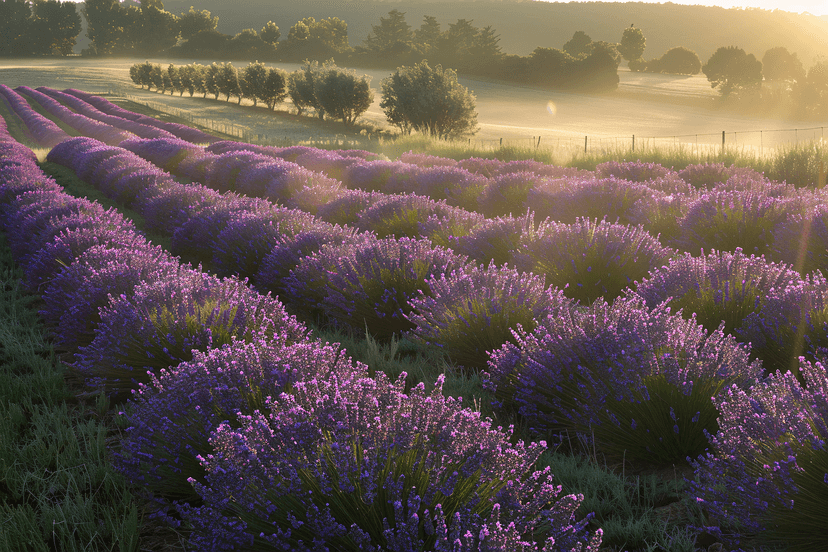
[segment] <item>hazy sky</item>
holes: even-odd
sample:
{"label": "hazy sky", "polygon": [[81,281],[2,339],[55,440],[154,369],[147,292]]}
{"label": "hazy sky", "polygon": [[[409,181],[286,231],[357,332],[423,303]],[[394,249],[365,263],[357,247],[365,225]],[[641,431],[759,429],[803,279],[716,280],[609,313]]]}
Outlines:
{"label": "hazy sky", "polygon": [[[718,6],[726,8],[731,8],[735,7],[744,8],[748,7],[765,9],[770,10],[778,9],[796,13],[807,12],[817,16],[828,15],[828,0],[670,0],[674,3],[678,4],[695,5]],[[651,3],[661,3],[661,0],[636,0]]]}
{"label": "hazy sky", "polygon": [[[675,3],[680,4],[695,5],[718,6],[726,8],[739,7],[750,7],[771,10],[778,9],[797,13],[806,12],[819,16],[828,15],[828,0],[671,0]],[[661,3],[660,0],[636,0],[652,3]],[[79,2],[83,0],[71,0],[77,2]]]}

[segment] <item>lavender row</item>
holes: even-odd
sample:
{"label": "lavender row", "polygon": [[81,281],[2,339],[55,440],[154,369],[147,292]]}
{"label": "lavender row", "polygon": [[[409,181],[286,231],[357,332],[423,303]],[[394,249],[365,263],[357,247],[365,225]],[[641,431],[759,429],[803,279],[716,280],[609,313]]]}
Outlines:
{"label": "lavender row", "polygon": [[192,143],[203,144],[208,144],[219,140],[214,136],[188,126],[176,123],[161,121],[155,118],[135,113],[114,104],[102,97],[74,89],[65,89],[63,92],[74,96],[90,104],[105,114],[136,122],[142,124],[155,127],[167,132],[178,138]]}
{"label": "lavender row", "polygon": [[157,138],[161,137],[172,138],[176,138],[172,134],[162,129],[115,116],[106,114],[79,98],[67,93],[45,87],[38,87],[36,90],[67,106],[75,112],[92,119],[129,132],[142,138]]}
{"label": "lavender row", "polygon": [[70,137],[52,121],[36,112],[20,95],[6,85],[0,84],[0,95],[2,95],[14,114],[18,116],[27,129],[33,140],[41,146],[49,148],[53,147],[65,139]]}
{"label": "lavender row", "polygon": [[74,129],[80,134],[94,138],[109,144],[117,144],[135,134],[116,128],[106,123],[100,122],[78,113],[74,112],[49,96],[25,86],[20,86],[15,90],[39,103],[47,112]]}
{"label": "lavender row", "polygon": [[[791,310],[775,308],[774,316],[768,319],[765,299],[802,280],[790,267],[750,255],[749,259],[737,248],[735,253],[713,252],[712,256],[692,257],[686,254],[681,258],[642,230],[621,225],[583,220],[568,225],[546,222],[536,225],[532,219],[462,219],[444,211],[442,218],[427,210],[432,204],[424,197],[403,195],[399,196],[370,196],[376,203],[364,209],[354,225],[361,230],[373,229],[381,239],[390,235],[382,228],[418,228],[430,238],[433,245],[446,246],[478,263],[511,264],[520,271],[542,275],[547,283],[563,289],[565,295],[588,304],[603,296],[608,302],[640,284],[651,308],[668,299],[687,316],[693,315],[712,333],[724,319],[726,333],[734,332],[742,341],[755,343],[754,354],[765,361],[766,372],[789,367],[803,352],[813,358],[816,348],[793,348],[793,335],[774,329],[770,321]],[[203,235],[201,245],[188,241],[192,250],[201,251],[201,260],[214,262],[225,270],[249,277],[260,287],[291,299],[298,308],[307,310],[307,304],[320,304],[314,315],[325,315],[346,324],[351,314],[365,315],[352,306],[340,311],[329,305],[327,274],[338,261],[341,251],[331,248],[329,261],[307,259],[300,267],[299,251],[306,255],[332,241],[355,240],[356,235],[325,226],[302,232],[301,240],[294,242],[258,217],[240,217],[227,231],[215,216],[208,225],[199,219],[189,224],[189,231],[212,226],[213,235]],[[237,182],[256,181],[255,175],[264,174],[260,181],[277,186],[268,176],[297,169],[294,165],[243,151],[219,155],[206,164],[207,181],[223,190],[235,171]],[[166,167],[202,155],[192,149],[184,151],[169,141],[129,141],[130,148]],[[457,360],[467,355],[461,340],[444,330],[446,337],[431,336],[430,342],[443,346]],[[404,320],[409,308],[403,305],[394,324],[370,323],[370,327],[384,328],[382,334],[414,328]],[[504,343],[491,340],[477,351],[476,368],[485,366],[480,357]],[[302,277],[288,281],[294,266]],[[453,299],[444,299],[440,309],[449,309]],[[745,262],[753,267],[751,275],[744,272]],[[424,334],[437,332],[432,328],[418,328]],[[776,275],[782,271],[789,275],[781,281]],[[787,305],[792,300],[774,299]],[[225,252],[217,257],[216,248]],[[509,326],[503,328],[509,338]]]}
{"label": "lavender row", "polygon": [[[760,394],[779,375],[758,383],[762,365],[750,359],[748,347],[737,343],[720,328],[709,333],[692,319],[672,313],[665,302],[649,309],[639,297],[620,298],[612,305],[598,299],[585,311],[559,293],[555,295],[536,281],[507,296],[513,299],[533,293],[545,307],[526,316],[537,325],[517,332],[515,343],[508,343],[490,356],[489,383],[505,409],[516,409],[537,431],[592,429],[605,451],[623,451],[631,457],[669,464],[695,458],[710,447],[705,434],[716,434],[722,408],[727,408],[722,393]],[[454,314],[455,327],[445,331],[467,337],[493,328],[490,303],[503,308],[503,297],[491,301],[490,293],[521,276],[490,267],[488,276],[467,266],[430,278],[429,295],[420,298],[421,310],[409,319],[433,318],[413,331],[424,341],[437,341],[423,328],[448,326],[452,316],[436,316],[434,303],[454,304],[444,312]],[[765,292],[798,283],[798,275],[788,268],[769,266],[760,258],[747,258],[736,252],[698,261],[718,270],[716,279],[705,273],[695,279],[716,281],[727,293],[718,302],[731,302],[727,281],[748,279]],[[326,246],[318,253],[304,258],[293,274],[295,281],[314,282],[313,274],[342,271],[336,286],[343,290],[354,273],[353,267],[367,261],[343,256],[343,249]],[[720,533],[723,539],[734,539],[721,530],[739,522],[720,508],[722,490],[709,479],[724,461],[712,454],[695,462],[702,481],[710,481],[707,487],[698,486],[700,499],[720,516]],[[241,442],[263,454],[261,428],[285,428],[268,418],[253,416],[243,432],[229,429],[214,434],[213,440],[228,445]],[[250,497],[245,507],[235,506],[235,514],[264,511],[283,496],[278,492],[262,499],[232,483],[230,495]],[[240,464],[223,455],[213,465],[230,473],[229,481],[241,469],[272,477],[252,456]],[[740,494],[745,475],[728,480],[727,500],[748,501],[751,495]],[[388,257],[375,239],[350,250],[374,258]],[[795,485],[781,486],[780,497],[797,492]],[[740,304],[749,291],[734,295],[733,304]],[[217,515],[204,513],[204,528]],[[316,531],[321,518],[306,519]],[[209,480],[210,473],[192,479],[197,483]],[[212,495],[215,500],[227,500],[228,494]],[[752,514],[756,507],[751,503],[743,506]],[[745,270],[755,270],[756,277],[745,276]],[[229,533],[226,542],[239,543]],[[674,268],[677,274],[686,274],[686,269]],[[471,306],[456,315],[465,302]],[[718,397],[715,404],[708,400],[711,395]],[[728,464],[729,473],[740,473]],[[755,524],[748,530],[761,533]],[[469,347],[472,355],[482,352]]]}
{"label": "lavender row", "polygon": [[[56,184],[41,173],[28,178],[4,178],[0,185],[5,227],[23,264],[54,243],[71,240],[74,231],[66,228],[44,246],[39,245],[67,221],[88,217],[106,227],[116,226],[117,237],[82,226],[99,240],[95,246],[70,248],[76,258],[60,257],[45,295],[47,306],[59,301],[70,306],[102,285],[111,289],[90,347],[81,347],[74,368],[111,392],[138,374],[138,366],[151,369],[152,378],[141,379],[115,465],[133,482],[157,493],[160,515],[173,510],[193,529],[189,544],[203,550],[229,550],[258,543],[294,549],[339,549],[344,542],[355,542],[364,550],[409,550],[412,546],[437,550],[537,550],[533,539],[547,550],[598,550],[601,531],[591,536],[585,530],[588,519],[573,521],[582,497],[571,495],[556,500],[561,488],[552,485],[550,471],[531,472],[545,444],[509,443],[509,434],[441,393],[440,384],[430,396],[420,386],[405,394],[404,376],[392,383],[382,374],[370,379],[365,365],[355,365],[334,347],[304,340],[302,327],[289,324],[273,332],[285,313],[270,312],[233,279],[219,280],[179,264],[148,244],[117,214],[62,194]],[[329,492],[369,507],[373,515],[354,518],[352,506],[328,500]],[[132,291],[122,289],[131,276],[138,280]],[[184,346],[191,348],[190,358],[176,358]],[[255,463],[244,451],[257,451]],[[302,520],[303,529],[296,531],[295,520]]]}

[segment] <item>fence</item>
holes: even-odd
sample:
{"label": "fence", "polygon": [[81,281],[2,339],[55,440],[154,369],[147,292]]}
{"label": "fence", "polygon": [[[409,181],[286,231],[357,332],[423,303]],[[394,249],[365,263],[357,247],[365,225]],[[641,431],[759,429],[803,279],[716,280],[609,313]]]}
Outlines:
{"label": "fence", "polygon": [[[761,156],[779,147],[803,142],[824,140],[825,126],[816,126],[805,128],[779,129],[768,129],[675,135],[582,136],[563,136],[541,135],[529,138],[467,139],[468,145],[487,147],[512,146],[536,148],[560,148],[575,151],[627,150],[632,151],[663,147],[678,147],[689,148],[695,152],[709,152],[715,147],[734,147],[751,150]],[[205,128],[241,139],[246,142],[285,145],[288,140],[278,135],[278,129],[272,134],[255,133],[246,127],[223,120],[194,115],[192,111],[178,108],[130,94],[131,89],[119,88],[108,92],[146,106],[157,111],[170,114]],[[362,140],[371,140],[371,135],[352,139],[339,138],[315,140],[309,137],[308,143],[358,143]],[[389,139],[393,135],[384,135]]]}

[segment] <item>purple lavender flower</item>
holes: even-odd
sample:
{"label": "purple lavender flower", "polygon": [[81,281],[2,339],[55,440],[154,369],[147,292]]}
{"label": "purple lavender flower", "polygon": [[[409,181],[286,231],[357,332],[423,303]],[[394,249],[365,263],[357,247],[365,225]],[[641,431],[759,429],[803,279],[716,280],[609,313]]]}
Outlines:
{"label": "purple lavender flower", "polygon": [[458,166],[458,161],[453,159],[436,156],[424,153],[414,153],[413,151],[409,151],[402,154],[398,157],[398,161],[419,166],[424,168],[437,167],[454,167]]}
{"label": "purple lavender flower", "polygon": [[542,179],[532,172],[513,172],[500,175],[492,178],[482,191],[478,199],[479,210],[488,217],[492,217],[521,214],[526,210],[527,198],[529,193],[538,183]]}
{"label": "purple lavender flower", "polygon": [[313,172],[320,173],[332,179],[341,180],[344,171],[352,164],[362,161],[361,157],[343,156],[338,151],[318,150],[314,152],[307,152],[297,155],[294,163]]}
{"label": "purple lavender flower", "polygon": [[254,280],[256,288],[264,292],[271,292],[275,295],[284,295],[286,291],[284,283],[290,273],[299,263],[301,259],[317,251],[327,244],[339,245],[365,239],[365,236],[358,235],[355,229],[341,226],[318,222],[312,226],[292,235],[282,236],[271,250],[264,258]]}
{"label": "purple lavender flower", "polygon": [[634,289],[636,282],[642,280],[653,270],[668,262],[677,253],[672,249],[661,245],[659,241],[642,228],[583,219],[579,219],[576,223],[570,225],[555,223],[544,224],[538,232],[522,237],[520,251],[515,253],[515,266],[520,270],[546,276],[547,283],[562,288],[567,296],[587,304],[600,297],[610,301],[619,296],[628,288]]}
{"label": "purple lavender flower", "polygon": [[262,340],[251,342],[235,341],[223,347],[194,352],[192,360],[153,375],[149,383],[140,385],[125,419],[128,426],[115,461],[116,467],[128,480],[152,491],[156,497],[182,501],[198,502],[198,496],[187,479],[192,478],[204,484],[206,473],[197,458],[213,451],[208,442],[211,434],[222,423],[264,408],[266,398],[277,396],[298,381],[316,378],[326,379],[333,377],[343,379],[366,373],[367,366],[353,363],[338,346],[311,342],[287,344]]}
{"label": "purple lavender flower", "polygon": [[339,181],[332,181],[316,183],[303,186],[301,190],[295,191],[292,196],[286,204],[288,207],[298,209],[316,215],[320,207],[344,196],[349,191],[343,187]]}
{"label": "purple lavender flower", "polygon": [[208,207],[219,203],[222,198],[221,194],[199,184],[183,184],[174,182],[164,182],[157,186],[146,189],[137,196],[133,203],[133,208],[144,217],[144,224],[155,231],[167,235],[171,235],[193,217]]}
{"label": "purple lavender flower", "polygon": [[181,256],[194,263],[209,263],[213,257],[215,239],[225,227],[230,219],[235,213],[246,211],[252,213],[268,213],[274,211],[274,205],[270,202],[262,199],[242,197],[225,193],[219,202],[212,205],[208,205],[189,219],[173,233],[170,243],[170,249],[173,254]]}
{"label": "purple lavender flower", "polygon": [[220,425],[209,440],[214,452],[199,458],[206,472],[206,484],[192,481],[205,506],[191,511],[188,517],[195,530],[189,544],[201,549],[219,544],[259,545],[294,550],[432,550],[445,551],[520,550],[525,539],[546,541],[548,549],[597,550],[602,534],[588,535],[584,529],[588,519],[575,523],[573,514],[583,497],[570,495],[553,503],[561,489],[549,483],[550,471],[532,473],[532,465],[546,444],[510,444],[508,432],[491,428],[491,424],[442,393],[442,378],[429,396],[420,385],[404,395],[404,377],[392,384],[383,373],[372,379],[321,378],[295,384],[293,392],[267,400],[265,410]]}
{"label": "purple lavender flower", "polygon": [[320,206],[317,210],[316,216],[321,219],[332,224],[349,225],[355,224],[359,217],[359,213],[387,196],[387,195],[380,192],[368,192],[360,190],[346,190],[338,197],[326,204]]}
{"label": "purple lavender flower", "polygon": [[[760,375],[761,363],[749,359],[748,351],[731,337],[717,331],[709,334],[693,320],[686,320],[663,304],[651,310],[637,297],[617,299],[611,306],[600,298],[586,310],[569,309],[548,317],[531,333],[517,329],[516,344],[508,343],[490,355],[488,384],[504,407],[516,409],[537,432],[571,429],[591,432],[593,427],[609,451],[624,441],[645,441],[651,450],[641,450],[639,456],[650,454],[655,461],[680,462],[690,453],[676,440],[685,436],[674,432],[675,414],[664,408],[674,405],[653,403],[647,418],[618,423],[629,403],[656,400],[647,390],[672,386],[677,397],[691,395],[694,385],[707,387],[710,382],[718,383],[713,388],[732,382],[745,386]],[[696,426],[692,441],[705,447],[704,428]],[[694,401],[702,408],[710,404],[708,395]]]}
{"label": "purple lavender flower", "polygon": [[647,163],[639,160],[635,162],[625,161],[610,161],[597,165],[595,173],[600,178],[616,177],[618,178],[635,182],[645,182],[657,178],[662,178],[674,173],[672,170],[655,163]]}
{"label": "purple lavender flower", "polygon": [[102,388],[121,401],[141,382],[149,382],[149,374],[190,360],[194,349],[203,351],[229,343],[236,339],[250,342],[266,339],[286,343],[303,340],[306,329],[287,313],[279,301],[259,294],[237,279],[220,279],[183,266],[176,274],[166,279],[138,285],[132,295],[113,298],[100,312],[101,321],[91,344],[80,349],[74,366],[87,380],[88,386]]}
{"label": "purple lavender flower", "polygon": [[16,92],[4,84],[0,84],[0,94],[6,101],[11,109],[21,120],[34,140],[41,146],[51,148],[70,138],[68,134],[49,119],[39,114],[29,105],[27,101]]}
{"label": "purple lavender flower", "polygon": [[409,300],[412,311],[406,318],[416,326],[410,332],[417,341],[438,346],[456,363],[469,368],[478,369],[485,368],[491,351],[500,348],[505,342],[515,342],[512,332],[518,325],[530,333],[547,315],[558,316],[562,311],[574,308],[574,302],[564,296],[560,290],[546,288],[543,277],[519,272],[513,269],[490,264],[488,268],[478,267],[457,271],[428,279],[428,292]]}
{"label": "purple lavender flower", "polygon": [[177,138],[135,139],[123,141],[119,146],[132,152],[162,169],[173,174],[177,174],[179,165],[189,156],[198,155],[203,155],[205,149],[195,145],[190,142]]}
{"label": "purple lavender flower", "polygon": [[472,173],[480,175],[484,177],[489,178],[499,173],[500,169],[504,164],[504,162],[498,159],[472,158],[457,161],[457,166],[458,166]]}
{"label": "purple lavender flower", "polygon": [[413,238],[420,237],[420,225],[432,216],[443,217],[451,216],[457,208],[450,207],[443,201],[435,201],[429,198],[412,194],[397,194],[384,197],[359,212],[355,226],[362,231],[371,231],[381,238],[392,237],[408,237]]}
{"label": "purple lavender flower", "polygon": [[432,244],[454,249],[458,246],[460,237],[468,236],[477,228],[488,220],[481,214],[458,208],[453,210],[447,216],[431,215],[423,222],[419,222],[419,235],[430,240]]}
{"label": "purple lavender flower", "polygon": [[110,295],[114,297],[131,295],[137,284],[161,280],[174,274],[178,268],[178,262],[159,247],[112,247],[108,244],[91,247],[49,281],[43,295],[43,306],[39,313],[52,334],[54,347],[75,353],[79,347],[89,345],[94,337],[94,331],[100,321],[99,309],[108,305]]}
{"label": "purple lavender flower", "polygon": [[347,188],[364,190],[369,192],[374,191],[379,191],[386,192],[386,184],[396,173],[408,170],[418,171],[420,169],[415,165],[411,165],[397,161],[375,160],[377,161],[364,161],[353,164],[346,168],[342,175],[342,182]]}
{"label": "purple lavender flower", "polygon": [[773,243],[769,256],[791,265],[801,274],[807,274],[819,270],[824,273],[828,273],[828,205],[821,203],[808,210],[803,214],[798,213],[792,214],[773,229]]}
{"label": "purple lavender flower", "polygon": [[225,226],[216,237],[214,243],[212,264],[218,274],[223,276],[236,275],[242,278],[252,278],[257,274],[264,259],[277,244],[313,226],[316,221],[311,215],[298,211],[275,207],[272,211],[256,212],[237,211],[231,215]]}
{"label": "purple lavender flower", "polygon": [[678,172],[678,176],[689,184],[696,188],[710,189],[716,185],[727,181],[733,174],[733,167],[729,168],[722,163],[706,163],[689,165]]}
{"label": "purple lavender flower", "polygon": [[472,210],[478,210],[478,197],[489,183],[487,178],[470,172],[459,167],[445,166],[436,166],[419,171],[414,177],[416,193],[438,200],[444,199],[450,205]]}
{"label": "purple lavender flower", "polygon": [[774,545],[783,544],[793,550],[802,551],[820,548],[826,544],[824,528],[818,520],[825,506],[825,441],[828,436],[828,380],[824,366],[801,361],[802,377],[808,385],[803,387],[792,372],[771,374],[748,390],[732,388],[715,399],[720,412],[719,431],[710,437],[714,451],[693,461],[696,477],[687,481],[690,493],[706,512],[710,525],[702,529],[720,538],[728,547],[740,547],[745,544]]}
{"label": "purple lavender flower", "polygon": [[477,263],[487,265],[492,262],[500,266],[513,261],[513,256],[518,249],[523,235],[534,232],[536,228],[532,212],[520,218],[509,217],[484,220],[465,235],[459,235],[453,248],[457,252],[468,257]]}
{"label": "purple lavender flower", "polygon": [[763,194],[746,191],[715,191],[703,195],[690,205],[687,215],[680,222],[681,236],[673,242],[675,246],[694,254],[703,249],[729,251],[733,251],[738,247],[749,253],[760,255],[768,251],[772,245],[774,227],[785,219],[787,215],[784,204],[781,200]]}
{"label": "purple lavender flower", "polygon": [[801,283],[801,276],[788,265],[769,262],[764,257],[746,256],[738,247],[734,253],[713,251],[704,257],[694,257],[688,254],[671,259],[668,264],[653,271],[648,278],[638,283],[636,293],[644,298],[650,308],[669,300],[673,310],[682,309],[684,316],[695,315],[695,319],[711,332],[724,323],[723,332],[728,333],[740,332],[743,321],[752,313],[760,313],[764,305],[764,299],[777,290]]}
{"label": "purple lavender flower", "polygon": [[218,156],[207,170],[205,185],[223,192],[235,190],[236,178],[241,170],[252,165],[262,163],[273,163],[272,157],[243,150],[229,152]]}

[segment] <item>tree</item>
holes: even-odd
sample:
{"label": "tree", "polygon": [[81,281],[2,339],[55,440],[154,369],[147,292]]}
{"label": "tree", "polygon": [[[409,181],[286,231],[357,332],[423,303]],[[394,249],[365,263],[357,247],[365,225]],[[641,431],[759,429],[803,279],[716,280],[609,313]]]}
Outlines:
{"label": "tree", "polygon": [[153,4],[142,5],[140,12],[140,33],[136,37],[136,47],[142,54],[156,54],[167,50],[176,44],[178,40],[178,31],[179,25],[177,17],[171,13],[163,10],[163,5],[160,1]]}
{"label": "tree", "polygon": [[237,70],[230,62],[225,62],[219,66],[219,70],[216,76],[216,86],[220,94],[224,94],[227,102],[231,95],[239,95],[239,104],[241,100],[241,92]]}
{"label": "tree", "polygon": [[182,39],[189,40],[202,31],[216,31],[219,19],[218,16],[212,16],[210,11],[206,10],[197,11],[191,5],[188,13],[182,13],[178,20],[178,31]]}
{"label": "tree", "polygon": [[28,27],[31,14],[30,4],[25,0],[7,0],[0,3],[0,55],[8,56],[19,55],[29,54],[30,42],[28,35]]}
{"label": "tree", "polygon": [[442,34],[439,23],[435,16],[424,16],[424,19],[419,29],[414,32],[414,40],[419,46],[424,53],[428,53],[436,48]]}
{"label": "tree", "polygon": [[478,30],[469,51],[470,57],[466,64],[468,68],[476,74],[491,73],[496,69],[503,57],[503,53],[499,45],[500,38],[491,25]]}
{"label": "tree", "polygon": [[748,54],[741,48],[734,46],[720,47],[702,68],[702,70],[713,88],[718,88],[723,98],[729,97],[731,93],[738,93],[745,90],[756,90],[761,87],[762,79],[762,63],[752,54]]}
{"label": "tree", "polygon": [[98,55],[106,55],[114,53],[118,49],[119,43],[123,42],[125,30],[124,25],[124,19],[125,11],[121,6],[118,0],[86,0],[82,12],[87,22],[87,37],[91,40],[93,51]]}
{"label": "tree", "polygon": [[260,98],[268,107],[271,111],[275,109],[276,104],[283,102],[287,96],[287,74],[284,70],[277,68],[268,68],[264,84]]}
{"label": "tree", "polygon": [[208,93],[214,95],[215,99],[218,99],[220,92],[218,85],[221,68],[216,62],[214,62],[205,68],[204,81],[204,98]]}
{"label": "tree", "polygon": [[255,106],[264,93],[265,82],[267,77],[267,69],[263,63],[256,61],[243,69],[239,77],[239,82],[241,90],[242,96],[252,100]]}
{"label": "tree", "polygon": [[414,36],[410,26],[405,20],[405,13],[394,9],[389,12],[387,18],[380,17],[380,25],[372,25],[372,31],[365,40],[365,47],[376,55],[388,58],[393,58],[410,50]]}
{"label": "tree", "polygon": [[693,75],[698,74],[701,70],[702,64],[697,54],[693,51],[685,47],[674,47],[667,51],[662,57],[646,63],[646,70],[650,72]]}
{"label": "tree", "polygon": [[290,74],[288,78],[288,93],[299,114],[309,108],[313,108],[320,119],[324,118],[325,112],[316,95],[316,87],[320,80],[320,75],[333,65],[333,61],[329,60],[322,65],[317,61],[306,60],[302,68]]}
{"label": "tree", "polygon": [[641,29],[636,28],[632,25],[624,31],[622,37],[617,49],[624,59],[628,61],[636,60],[642,58],[646,43],[646,40]]}
{"label": "tree", "polygon": [[29,25],[28,32],[30,39],[32,53],[39,54],[48,54],[57,53],[63,55],[71,54],[76,43],[76,39],[82,30],[81,17],[77,10],[76,4],[69,2],[59,2],[54,0],[36,2]]}
{"label": "tree", "polygon": [[319,82],[315,84],[315,94],[318,102],[323,111],[330,117],[340,120],[347,126],[352,126],[357,118],[368,109],[373,101],[374,93],[370,86],[371,77],[367,75],[357,76],[355,71],[343,69],[334,66],[326,69],[319,77]]}
{"label": "tree", "polygon": [[184,89],[182,83],[181,72],[179,68],[172,64],[170,64],[167,69],[167,74],[169,78],[170,85],[171,95],[175,92],[179,92],[179,96],[183,96]]}
{"label": "tree", "polygon": [[775,47],[766,51],[762,59],[762,72],[765,79],[771,81],[776,81],[789,84],[805,81],[806,73],[804,68],[796,53],[791,53],[784,47]]}
{"label": "tree", "polygon": [[563,50],[573,57],[584,56],[590,52],[590,44],[592,43],[592,39],[583,31],[576,31],[571,39],[563,45]]}
{"label": "tree", "polygon": [[473,93],[458,83],[456,72],[450,69],[444,70],[439,64],[433,69],[424,61],[411,67],[399,67],[394,74],[381,81],[382,99],[380,106],[384,111],[390,123],[405,132],[415,130],[442,139],[454,138],[476,133],[477,129],[476,99]]}
{"label": "tree", "polygon": [[276,24],[271,21],[269,21],[262,29],[259,35],[264,42],[276,46],[281,36],[281,33],[279,28]]}

